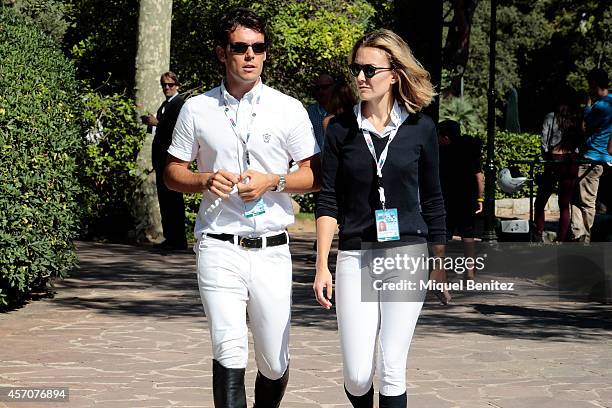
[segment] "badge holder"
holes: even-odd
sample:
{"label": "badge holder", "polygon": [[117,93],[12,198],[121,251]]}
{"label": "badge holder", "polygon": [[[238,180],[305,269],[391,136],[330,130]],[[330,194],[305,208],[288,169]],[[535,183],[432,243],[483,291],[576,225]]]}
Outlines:
{"label": "badge holder", "polygon": [[[244,203],[245,210],[244,214],[246,218],[251,218],[265,213],[265,207],[263,197],[257,199],[259,200]],[[248,176],[242,183],[247,184],[250,182],[250,178]]]}

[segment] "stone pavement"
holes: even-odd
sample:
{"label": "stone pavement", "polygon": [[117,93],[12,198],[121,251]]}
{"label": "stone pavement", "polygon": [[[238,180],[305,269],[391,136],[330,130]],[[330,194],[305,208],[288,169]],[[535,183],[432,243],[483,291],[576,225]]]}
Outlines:
{"label": "stone pavement", "polygon": [[[57,284],[55,298],[34,301],[22,308],[0,315],[0,386],[45,387],[70,387],[70,400],[66,403],[0,402],[0,407],[130,407],[212,407],[210,343],[206,320],[198,296],[193,254],[187,252],[164,256],[147,247],[78,242],[77,246],[81,262],[80,273]],[[445,307],[428,298],[418,325],[409,356],[408,380],[409,408],[554,408],[612,407],[612,307],[595,303],[537,302],[512,294],[483,295],[457,293],[451,306]],[[291,342],[291,377],[283,408],[349,407],[343,391],[340,354],[334,314],[319,308],[312,296],[313,265],[309,259],[313,234],[301,234],[293,239],[294,267],[294,300]],[[251,354],[247,376],[247,393],[251,401],[256,370]]]}

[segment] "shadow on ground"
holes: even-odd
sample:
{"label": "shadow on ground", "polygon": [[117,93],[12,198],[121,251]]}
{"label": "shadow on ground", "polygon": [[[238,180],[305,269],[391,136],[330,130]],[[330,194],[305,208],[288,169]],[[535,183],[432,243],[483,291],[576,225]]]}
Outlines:
{"label": "shadow on ground", "polygon": [[[132,246],[79,242],[77,246],[80,259],[80,270],[74,277],[59,283],[54,303],[72,309],[86,309],[100,314],[156,317],[168,319],[193,318],[205,318],[197,289],[194,255],[190,250],[164,255],[147,246]],[[449,307],[440,306],[434,296],[428,296],[417,331],[433,333],[476,333],[498,337],[540,340],[591,340],[609,336],[612,331],[612,306],[585,303],[557,302],[532,304],[526,298],[459,293]],[[292,238],[292,250],[294,262],[294,276],[292,324],[296,326],[313,327],[333,331],[337,329],[334,309],[326,311],[317,304],[313,295],[314,262],[312,247],[312,235],[303,234]]]}

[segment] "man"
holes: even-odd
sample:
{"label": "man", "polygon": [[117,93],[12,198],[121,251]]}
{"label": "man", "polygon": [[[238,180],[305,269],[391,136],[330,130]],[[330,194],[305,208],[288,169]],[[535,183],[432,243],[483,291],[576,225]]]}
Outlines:
{"label": "man", "polygon": [[[459,123],[451,120],[446,120],[439,123],[440,167],[440,177],[446,210],[446,217],[448,238],[451,239],[456,228],[463,243],[465,256],[475,258],[475,215],[482,212],[484,199],[484,177],[481,167],[480,158],[481,148],[479,140],[475,138],[461,136]],[[465,273],[465,279],[475,279],[474,268],[468,268]]]}
{"label": "man", "polygon": [[[265,21],[250,10],[239,8],[231,11],[220,20],[217,37],[216,55],[225,68],[225,79],[220,86],[187,101],[178,119],[169,153],[170,157],[166,172],[166,182],[171,189],[186,192],[203,192],[203,198],[196,222],[198,283],[211,334],[213,353],[213,390],[215,407],[246,407],[244,379],[248,356],[248,343],[246,317],[248,311],[253,337],[258,374],[255,385],[255,406],[259,408],[278,407],[284,394],[288,378],[290,309],[292,270],[286,227],[294,221],[289,193],[305,193],[319,188],[319,152],[306,111],[300,102],[263,84],[260,78],[266,57],[267,39]],[[187,166],[197,158],[199,173],[191,172]],[[298,169],[290,174],[288,166],[291,159],[297,163]]]}
{"label": "man", "polygon": [[323,119],[328,115],[329,109],[329,105],[332,96],[333,86],[335,82],[333,78],[328,74],[323,73],[318,76],[312,84],[312,89],[314,97],[317,102],[307,107],[307,111],[312,124],[317,142],[321,150],[323,150],[324,142],[324,136]]}
{"label": "man", "polygon": [[612,163],[612,156],[608,151],[608,146],[612,129],[612,97],[608,92],[609,81],[607,73],[601,69],[593,69],[586,75],[589,86],[589,96],[594,103],[588,105],[585,109],[586,146],[583,157],[598,163],[580,165],[578,175],[578,184],[571,210],[571,229],[574,240],[581,242],[590,242],[592,228],[596,211],[596,204],[599,182],[604,170],[602,162]]}
{"label": "man", "polygon": [[151,128],[155,127],[152,149],[152,161],[155,172],[157,193],[161,216],[163,232],[165,240],[159,247],[163,250],[183,250],[187,248],[187,242],[185,234],[185,207],[182,193],[170,190],[166,186],[163,179],[164,170],[168,156],[167,151],[171,143],[173,130],[184,101],[178,91],[180,84],[175,73],[168,71],[161,75],[160,84],[166,99],[158,109],[156,116],[150,114],[141,117],[143,123]]}

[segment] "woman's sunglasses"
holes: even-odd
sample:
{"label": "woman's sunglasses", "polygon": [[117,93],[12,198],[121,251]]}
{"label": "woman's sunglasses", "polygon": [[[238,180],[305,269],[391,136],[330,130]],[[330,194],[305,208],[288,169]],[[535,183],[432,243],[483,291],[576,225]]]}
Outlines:
{"label": "woman's sunglasses", "polygon": [[265,52],[267,47],[265,42],[259,42],[251,44],[246,43],[242,42],[237,42],[233,43],[230,43],[229,46],[231,52],[237,54],[245,54],[250,46],[255,54],[261,54]]}
{"label": "woman's sunglasses", "polygon": [[353,63],[349,65],[349,69],[351,73],[356,78],[362,70],[366,78],[371,78],[376,75],[379,71],[386,70],[393,70],[393,67],[380,67],[374,66],[370,64],[361,65],[359,64]]}

